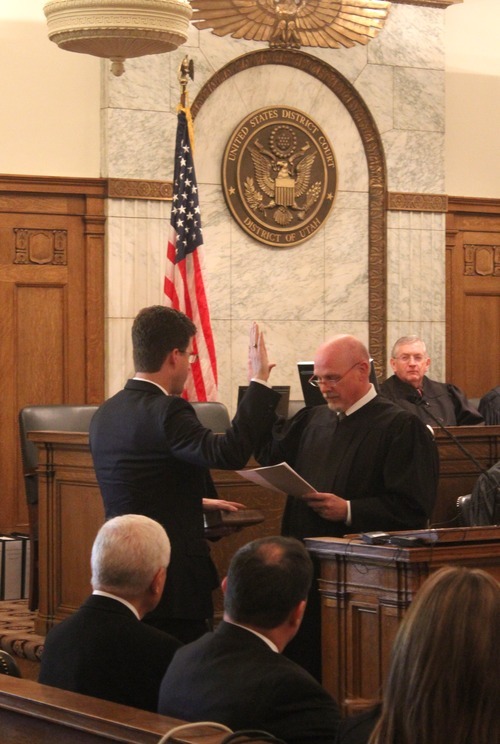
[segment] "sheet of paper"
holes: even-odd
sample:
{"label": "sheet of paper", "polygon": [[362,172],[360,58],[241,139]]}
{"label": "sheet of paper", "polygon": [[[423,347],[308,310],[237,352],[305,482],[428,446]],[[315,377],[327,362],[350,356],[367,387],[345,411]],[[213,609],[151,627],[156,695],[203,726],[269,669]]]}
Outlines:
{"label": "sheet of paper", "polygon": [[271,489],[285,494],[299,497],[312,492],[316,492],[316,490],[300,476],[286,463],[283,462],[276,465],[258,468],[250,470],[240,470],[236,471],[241,476],[263,487]]}

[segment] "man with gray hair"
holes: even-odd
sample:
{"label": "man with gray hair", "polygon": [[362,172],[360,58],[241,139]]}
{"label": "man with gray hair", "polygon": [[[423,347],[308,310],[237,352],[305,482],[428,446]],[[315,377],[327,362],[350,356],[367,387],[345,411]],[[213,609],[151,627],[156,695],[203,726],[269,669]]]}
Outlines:
{"label": "man with gray hair", "polygon": [[170,542],[163,526],[146,516],[131,514],[112,518],[101,527],[93,545],[91,559],[93,593],[75,613],[51,629],[47,637],[42,656],[39,682],[52,686],[152,711],[156,710],[160,682],[175,652],[182,644],[167,633],[141,622],[144,615],[156,607],[163,592],[170,556]]}
{"label": "man with gray hair", "polygon": [[424,341],[415,335],[400,337],[393,346],[390,362],[394,375],[386,380],[381,386],[380,394],[389,399],[418,416],[424,423],[433,426],[439,426],[439,422],[445,426],[475,425],[484,423],[484,419],[459,388],[451,384],[434,381],[426,376],[431,362]]}

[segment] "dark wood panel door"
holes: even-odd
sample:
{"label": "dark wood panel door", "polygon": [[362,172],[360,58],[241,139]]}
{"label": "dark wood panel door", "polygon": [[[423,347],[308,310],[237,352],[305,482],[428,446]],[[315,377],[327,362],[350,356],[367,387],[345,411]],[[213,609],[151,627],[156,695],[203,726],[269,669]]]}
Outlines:
{"label": "dark wood panel door", "polygon": [[25,530],[27,522],[17,420],[19,410],[26,405],[68,403],[99,403],[104,396],[104,318],[103,308],[104,286],[104,183],[100,181],[81,181],[70,179],[37,179],[0,177],[0,361],[3,374],[3,404],[0,408],[0,495],[2,506],[0,513],[0,531]]}
{"label": "dark wood panel door", "polygon": [[469,397],[480,397],[500,382],[500,202],[496,200],[460,199],[450,198],[447,228],[447,380],[464,389]]}

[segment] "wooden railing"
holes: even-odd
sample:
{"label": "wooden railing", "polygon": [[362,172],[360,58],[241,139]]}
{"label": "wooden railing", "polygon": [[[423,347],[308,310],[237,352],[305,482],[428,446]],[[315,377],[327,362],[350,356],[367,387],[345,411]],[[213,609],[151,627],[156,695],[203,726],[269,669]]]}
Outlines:
{"label": "wooden railing", "polygon": [[[99,742],[120,742],[132,744],[157,744],[166,733],[184,722],[176,719],[99,699],[39,684],[30,680],[16,678],[0,674],[0,741],[10,744],[33,744],[49,742],[53,744],[95,744]],[[219,744],[226,734],[209,726],[204,726],[176,736],[171,741],[187,744]]]}

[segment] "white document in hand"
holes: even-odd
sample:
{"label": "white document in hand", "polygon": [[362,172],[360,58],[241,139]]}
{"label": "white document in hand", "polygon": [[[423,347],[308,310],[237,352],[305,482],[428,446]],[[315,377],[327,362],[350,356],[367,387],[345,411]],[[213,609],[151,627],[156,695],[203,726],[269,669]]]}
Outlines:
{"label": "white document in hand", "polygon": [[284,462],[276,465],[258,468],[250,470],[240,470],[236,471],[241,476],[259,485],[285,494],[299,497],[312,492],[317,492],[311,485],[300,476],[286,463]]}

